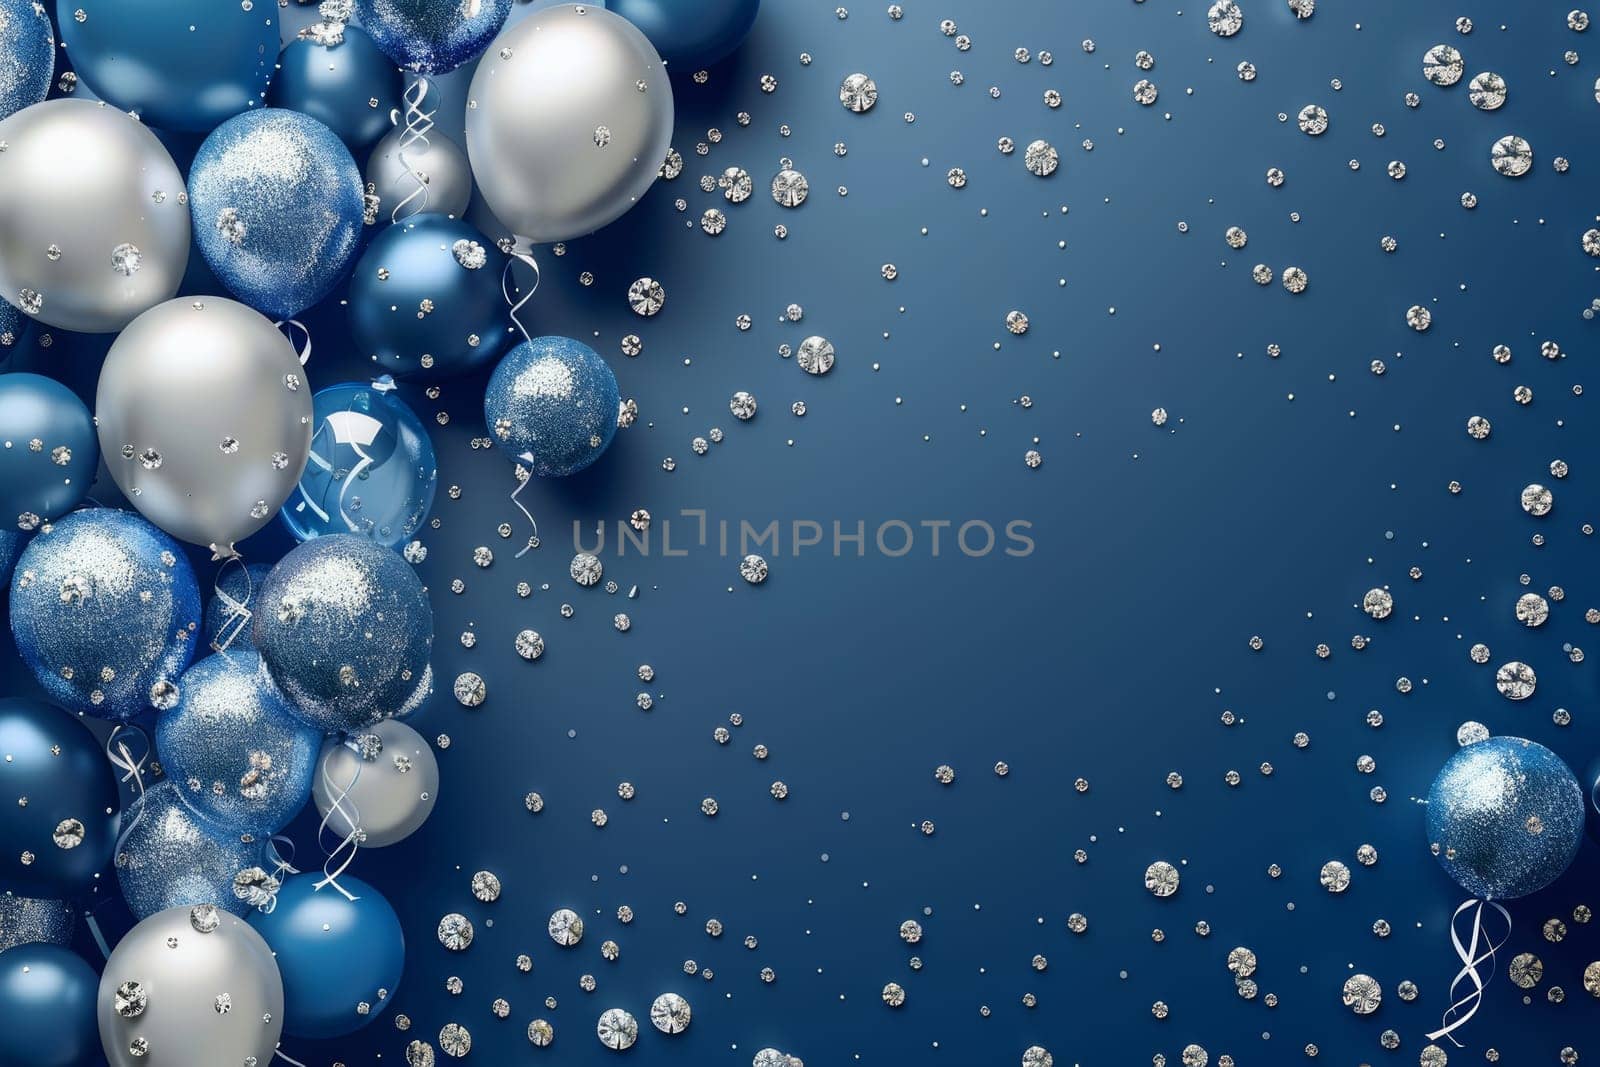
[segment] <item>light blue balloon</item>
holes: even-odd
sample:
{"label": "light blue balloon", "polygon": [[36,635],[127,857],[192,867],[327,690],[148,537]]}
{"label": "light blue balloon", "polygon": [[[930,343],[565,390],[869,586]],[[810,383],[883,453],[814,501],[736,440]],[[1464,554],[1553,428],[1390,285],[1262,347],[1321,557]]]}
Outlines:
{"label": "light blue balloon", "polygon": [[0,120],[47,97],[54,72],[54,35],[48,14],[33,0],[0,0],[0,40],[6,43],[0,50]]}
{"label": "light blue balloon", "polygon": [[[266,872],[263,842],[246,842],[215,829],[198,819],[183,801],[174,782],[163,781],[148,788],[122,812],[123,837],[118,849],[116,868],[125,901],[135,917],[141,920],[170,907],[211,904],[240,917],[266,897],[251,894],[262,887],[256,871]],[[239,873],[249,872],[236,884]]]}
{"label": "light blue balloon", "polygon": [[608,447],[617,430],[620,400],[617,381],[609,366],[592,348],[571,338],[544,335],[518,345],[501,360],[486,389],[484,405],[487,426],[501,450],[542,477],[561,477],[580,471],[594,462]]}
{"label": "light blue balloon", "polygon": [[512,0],[474,0],[470,3],[453,3],[442,0],[356,0],[357,19],[378,45],[400,68],[424,74],[444,74],[481,55],[506,22],[512,8]]}

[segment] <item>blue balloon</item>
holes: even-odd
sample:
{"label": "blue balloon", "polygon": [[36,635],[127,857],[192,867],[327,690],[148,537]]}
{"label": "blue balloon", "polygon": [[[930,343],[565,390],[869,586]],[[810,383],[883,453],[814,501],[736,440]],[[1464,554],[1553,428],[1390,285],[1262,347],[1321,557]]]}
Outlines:
{"label": "blue balloon", "polygon": [[258,602],[257,597],[272,566],[261,563],[252,563],[241,566],[226,566],[219,572],[214,584],[214,594],[205,609],[202,632],[207,647],[215,651],[226,651],[255,649],[250,621]]}
{"label": "blue balloon", "polygon": [[1444,766],[1429,791],[1426,820],[1429,847],[1449,875],[1477,899],[1507,900],[1529,895],[1549,885],[1571,865],[1582,839],[1585,816],[1583,792],[1571,770],[1554,752],[1536,743],[1513,737],[1495,737],[1460,748]]}
{"label": "blue balloon", "polygon": [[392,128],[391,112],[401,107],[402,75],[366,33],[352,26],[344,26],[341,38],[327,43],[303,36],[283,49],[268,97],[269,105],[301,112],[325,124],[356,154],[363,155]]}
{"label": "blue balloon", "polygon": [[[112,857],[116,839],[119,799],[114,774],[100,743],[83,723],[59,708],[37,701],[17,698],[0,700],[0,793],[7,800],[6,816],[0,820],[0,893],[38,898],[67,899],[88,891]],[[16,801],[26,796],[25,807]]]}
{"label": "blue balloon", "polygon": [[242,918],[250,909],[266,902],[275,886],[264,867],[264,844],[229,836],[198,819],[180,797],[176,784],[164,780],[150,787],[122,813],[123,839],[117,850],[116,868],[125,901],[135,917],[141,920],[170,907],[212,904]]}
{"label": "blue balloon", "polygon": [[0,591],[6,590],[10,583],[15,565],[27,543],[29,535],[20,531],[0,529]]}
{"label": "blue balloon", "polygon": [[349,1035],[376,1020],[391,1001],[402,976],[405,953],[403,930],[395,911],[380,892],[355,877],[340,876],[338,885],[356,898],[353,902],[332,885],[317,889],[318,874],[304,873],[285,878],[271,912],[253,912],[246,919],[272,949],[282,977],[285,997],[284,1033],[309,1040]]}
{"label": "blue balloon", "polygon": [[[350,287],[351,328],[358,350],[387,372],[403,377],[435,380],[469,373],[489,363],[499,354],[510,331],[502,279],[507,259],[496,244],[468,223],[435,214],[423,214],[384,229],[371,243],[355,270]],[[419,313],[423,301],[431,301],[431,311]]]}
{"label": "blue balloon", "polygon": [[84,959],[66,948],[38,943],[19,946],[0,954],[0,1017],[7,1021],[0,1029],[0,1063],[41,1067],[93,1067],[103,1063],[96,1011],[99,977]]}
{"label": "blue balloon", "polygon": [[708,66],[726,57],[740,46],[753,28],[760,6],[760,0],[606,0],[606,8],[627,19],[640,29],[673,70],[687,71]]}
{"label": "blue balloon", "polygon": [[176,542],[139,516],[111,508],[89,508],[72,513],[36,535],[18,560],[10,595],[10,624],[19,653],[51,700],[72,711],[109,719],[127,719],[172,696],[170,689],[194,656],[200,614],[199,592],[192,569]]}
{"label": "blue balloon", "polygon": [[190,173],[189,194],[196,244],[218,279],[243,302],[278,319],[287,319],[320,301],[341,279],[358,252],[364,213],[363,181],[351,153],[324,124],[297,112],[274,108],[242,114],[219,127],[201,144]]}
{"label": "blue balloon", "polygon": [[314,425],[310,457],[296,490],[279,513],[292,535],[301,543],[326,534],[350,534],[368,538],[393,549],[419,534],[433,502],[437,479],[435,454],[425,424],[393,393],[394,383],[386,376],[370,386],[352,382],[322,390],[314,398]]}
{"label": "blue balloon", "polygon": [[55,39],[49,16],[34,0],[0,0],[0,38],[6,42],[6,47],[0,50],[0,119],[47,98],[54,72]]}
{"label": "blue balloon", "polygon": [[88,409],[73,391],[54,380],[34,373],[0,373],[0,523],[28,530],[67,513],[82,501],[94,479],[99,457],[97,433]]}
{"label": "blue balloon", "polygon": [[178,786],[183,799],[206,823],[233,836],[267,837],[281,829],[304,807],[308,799],[323,735],[296,720],[286,699],[267,674],[256,651],[248,650],[214,654],[196,663],[181,677],[177,704],[159,716],[154,743],[167,777]]}
{"label": "blue balloon", "polygon": [[490,380],[485,395],[485,419],[499,447],[541,477],[562,477],[586,468],[606,450],[617,430],[620,400],[617,382],[612,370],[593,349],[574,339],[545,335],[520,344],[503,358]]}
{"label": "blue balloon", "polygon": [[73,905],[65,901],[23,897],[0,892],[0,954],[18,945],[42,943],[66,947],[71,944],[76,926],[76,913]]}
{"label": "blue balloon", "polygon": [[499,32],[511,12],[513,0],[474,0],[470,3],[449,3],[438,0],[355,0],[358,20],[378,45],[401,68],[423,74],[444,74],[479,56]]}
{"label": "blue balloon", "polygon": [[27,323],[21,311],[4,299],[0,299],[0,359],[9,359],[10,352],[21,338],[23,329]]}
{"label": "blue balloon", "polygon": [[279,48],[276,3],[247,3],[206,0],[72,0],[71,15],[61,21],[64,44],[78,75],[97,96],[122,110],[136,113],[148,126],[200,133],[247,109],[261,106]]}

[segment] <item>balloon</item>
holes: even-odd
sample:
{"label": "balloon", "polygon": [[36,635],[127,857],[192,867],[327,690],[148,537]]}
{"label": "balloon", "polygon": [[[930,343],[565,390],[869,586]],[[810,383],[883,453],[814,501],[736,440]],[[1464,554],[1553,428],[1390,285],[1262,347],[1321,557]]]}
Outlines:
{"label": "balloon", "polygon": [[111,346],[101,371],[95,403],[99,437],[113,479],[143,515],[176,537],[212,548],[219,556],[233,555],[232,544],[265,526],[293,489],[308,456],[312,401],[292,345],[268,320],[243,305],[218,297],[176,299],[150,310],[128,327]]}
{"label": "balloon", "polygon": [[76,925],[73,907],[64,901],[31,898],[4,893],[0,895],[0,954],[19,945],[39,943],[61,946],[70,945]]}
{"label": "balloon", "polygon": [[[501,284],[507,258],[492,241],[469,224],[428,213],[388,227],[375,238],[358,265],[350,286],[351,328],[359,353],[370,356],[384,371],[403,376],[434,380],[468,373],[494,360],[509,334],[507,306]],[[432,307],[425,314],[418,311],[426,300]]]}
{"label": "balloon", "polygon": [[20,531],[0,529],[0,592],[9,586],[15,565],[27,543],[28,535]]}
{"label": "balloon", "polygon": [[329,127],[354,153],[370,149],[392,126],[390,113],[399,107],[403,87],[401,74],[366,33],[352,26],[341,26],[339,35],[302,36],[283,49],[268,99],[270,105],[303,113]]}
{"label": "balloon", "polygon": [[[15,346],[26,323],[23,314],[6,300],[0,298],[0,349],[8,349]],[[6,352],[3,357],[8,360],[11,355]]]}
{"label": "balloon", "polygon": [[604,452],[616,432],[620,399],[615,375],[593,348],[566,337],[543,336],[518,345],[504,357],[491,378],[485,393],[485,421],[501,449],[542,477],[564,477],[588,467]]}
{"label": "balloon", "polygon": [[116,837],[119,800],[115,778],[100,743],[86,726],[61,709],[32,699],[0,699],[0,797],[7,814],[0,822],[0,891],[56,900],[77,896],[89,890],[112,857]]}
{"label": "balloon", "polygon": [[122,111],[137,113],[145,123],[156,128],[202,132],[251,107],[259,107],[269,80],[279,43],[275,4],[187,0],[74,0],[60,12],[64,45],[79,76],[96,95]]}
{"label": "balloon", "polygon": [[283,558],[267,577],[254,618],[254,640],[274,679],[296,704],[298,718],[322,731],[355,730],[416,709],[432,690],[429,656],[433,634],[433,616],[425,589],[408,563],[392,550],[361,536],[329,534],[300,545]]}
{"label": "balloon", "polygon": [[417,191],[419,179],[426,187],[426,196],[418,195],[402,211],[463,217],[471,200],[473,179],[466,154],[452,139],[436,130],[429,132],[425,143],[419,141],[406,148],[404,163],[400,158],[400,145],[407,132],[403,127],[397,127],[384,136],[371,153],[365,176],[369,186],[380,198],[380,211],[391,218],[397,205]]}
{"label": "balloon", "polygon": [[587,234],[622,216],[651,187],[667,155],[674,120],[673,93],[662,62],[644,35],[624,18],[592,5],[564,5],[533,11],[507,30],[476,70],[468,95],[475,105],[466,112],[468,154],[482,196],[497,217],[515,233],[535,243],[563,241]]}
{"label": "balloon", "polygon": [[46,98],[53,78],[55,41],[50,19],[44,9],[32,0],[0,0],[0,38],[7,42],[6,49],[0,51],[0,120]]}
{"label": "balloon", "polygon": [[15,521],[21,529],[30,530],[71,510],[83,499],[93,481],[99,460],[93,422],[86,407],[70,389],[50,378],[28,373],[0,374],[0,472],[0,516]]}
{"label": "balloon", "polygon": [[322,736],[294,719],[288,702],[263,669],[258,652],[245,650],[214,654],[193,665],[180,679],[178,704],[162,713],[156,725],[155,745],[166,774],[195,813],[212,826],[232,836],[267,837],[281,829],[306,805]]}
{"label": "balloon", "polygon": [[118,332],[141,312],[175,295],[187,266],[191,222],[184,201],[184,180],[163,144],[140,122],[102,103],[79,99],[58,99],[36,104],[0,121],[0,140],[8,144],[0,163],[0,269],[0,296],[38,321],[63,329],[94,333]]}
{"label": "balloon", "polygon": [[506,22],[512,7],[512,0],[473,0],[469,3],[448,3],[437,0],[356,0],[357,18],[381,49],[399,66],[410,71],[426,74],[444,74],[479,56]]}
{"label": "balloon", "polygon": [[753,28],[761,0],[607,0],[607,8],[638,27],[673,70],[680,71],[709,66],[728,56],[740,46]]}
{"label": "balloon", "polygon": [[169,780],[152,785],[122,813],[123,837],[116,859],[118,877],[126,903],[135,916],[142,919],[168,908],[204,904],[212,905],[240,916],[251,908],[267,902],[278,883],[261,868],[263,849],[259,843],[243,841],[203,824],[184,803],[174,782]]}
{"label": "balloon", "polygon": [[1448,874],[1477,899],[1506,900],[1529,895],[1549,885],[1569,867],[1582,840],[1584,817],[1583,792],[1572,772],[1556,754],[1537,743],[1513,737],[1494,737],[1460,748],[1443,767],[1429,791],[1426,821],[1430,848]]}
{"label": "balloon", "polygon": [[0,1028],[0,1063],[44,1067],[96,1067],[101,1061],[94,1003],[99,980],[91,966],[74,952],[56,945],[28,944],[0,953],[0,1017],[6,1018],[6,1025]]}
{"label": "balloon", "polygon": [[144,919],[121,940],[108,958],[99,986],[96,1011],[104,1054],[111,1067],[238,1067],[247,1063],[267,1067],[273,1060],[284,1022],[284,987],[267,943],[244,921],[202,906],[170,908]]}
{"label": "balloon", "polygon": [[34,536],[18,562],[10,595],[10,624],[20,654],[49,698],[69,710],[107,719],[126,719],[173,697],[172,687],[193,656],[200,611],[199,592],[192,570],[175,542],[135,515],[108,507],[77,510]]}
{"label": "balloon", "polygon": [[322,300],[341,279],[357,254],[365,209],[361,176],[349,151],[324,124],[297,112],[273,108],[240,115],[219,127],[202,143],[190,172],[189,193],[197,246],[217,277],[243,302],[278,319],[288,319]]}
{"label": "balloon", "polygon": [[249,924],[261,935],[273,953],[281,973],[285,992],[285,1031],[292,1036],[315,1039],[344,1036],[365,1027],[382,1014],[401,978],[404,964],[404,937],[400,922],[389,902],[374,887],[345,874],[338,885],[357,899],[351,901],[332,884],[317,890],[318,874],[304,873],[285,878],[271,912],[257,911],[248,917]]}
{"label": "balloon", "polygon": [[206,605],[202,629],[202,634],[209,648],[215,651],[241,651],[254,648],[250,618],[258,602],[257,596],[271,568],[269,564],[252,563],[239,566],[225,566],[216,577],[214,595]]}
{"label": "balloon", "polygon": [[419,829],[431,812],[438,796],[439,768],[431,748],[423,737],[404,723],[387,719],[349,738],[330,738],[324,742],[316,776],[313,781],[313,796],[318,810],[336,835],[346,836],[359,827],[362,847],[384,847],[401,841]]}

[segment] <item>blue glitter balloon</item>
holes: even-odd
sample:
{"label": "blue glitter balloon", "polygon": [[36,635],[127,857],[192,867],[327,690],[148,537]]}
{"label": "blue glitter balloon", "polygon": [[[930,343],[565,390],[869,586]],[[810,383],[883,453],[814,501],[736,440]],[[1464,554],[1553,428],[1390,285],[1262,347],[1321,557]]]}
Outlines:
{"label": "blue glitter balloon", "polygon": [[176,542],[141,517],[111,508],[89,508],[72,513],[34,536],[17,563],[10,595],[10,625],[20,655],[50,699],[73,711],[109,719],[126,719],[171,696],[170,688],[193,658],[201,606],[195,576]]}
{"label": "blue glitter balloon", "polygon": [[56,945],[28,944],[0,953],[0,1017],[7,1021],[0,1029],[0,1063],[33,1067],[94,1067],[104,1063],[97,1019],[98,975],[80,955]]}
{"label": "blue glitter balloon", "polygon": [[436,75],[446,73],[481,55],[503,26],[513,6],[513,0],[475,0],[471,3],[451,3],[438,0],[355,0],[358,20],[378,45],[398,66],[413,72]]}
{"label": "blue glitter balloon", "polygon": [[253,907],[266,902],[270,886],[262,880],[271,872],[266,863],[264,843],[257,841],[246,842],[200,820],[182,800],[175,782],[163,781],[150,786],[122,812],[123,839],[117,850],[116,868],[125,901],[136,918],[142,919],[170,907],[210,904],[242,917]]}
{"label": "blue glitter balloon", "polygon": [[27,530],[65,514],[82,501],[94,479],[99,457],[97,433],[88,409],[72,390],[50,378],[30,373],[0,373],[0,522]]}
{"label": "blue glitter balloon", "polygon": [[29,535],[21,531],[0,529],[0,591],[5,590],[10,584],[15,565],[27,543]]}
{"label": "blue glitter balloon", "polygon": [[[353,274],[349,296],[351,328],[359,353],[371,357],[383,370],[401,377],[435,380],[469,373],[495,359],[511,331],[501,282],[507,258],[492,241],[468,223],[433,214],[423,214],[384,229],[371,243]],[[419,317],[418,310],[424,300],[431,301],[431,310]]]}
{"label": "blue glitter balloon", "polygon": [[297,112],[274,108],[243,114],[220,126],[201,144],[189,176],[189,194],[196,244],[215,274],[239,300],[278,319],[287,319],[320,301],[341,279],[358,252],[364,213],[363,181],[351,153],[324,124]]}
{"label": "blue glitter balloon", "polygon": [[0,893],[0,953],[23,944],[42,943],[66,947],[71,944],[76,927],[75,906],[64,901],[32,898]]}
{"label": "blue glitter balloon", "polygon": [[12,350],[20,339],[27,321],[21,311],[5,300],[0,299],[0,362],[9,360]]}
{"label": "blue glitter balloon", "polygon": [[362,536],[331,534],[307,542],[287,554],[267,577],[254,618],[254,640],[274,679],[295,704],[298,718],[324,732],[351,731],[416,709],[432,690],[430,659],[434,620],[426,592],[411,566],[395,552]]}
{"label": "blue glitter balloon", "polygon": [[258,605],[258,595],[271,568],[270,564],[252,563],[241,566],[226,566],[217,574],[212,598],[206,604],[202,628],[202,634],[206,647],[216,651],[228,651],[254,649],[251,616]]}
{"label": "blue glitter balloon", "polygon": [[1513,737],[1495,737],[1463,747],[1443,766],[1428,795],[1426,822],[1430,848],[1449,875],[1476,898],[1507,901],[1536,892],[1557,879],[1573,861],[1582,838],[1585,815],[1583,792],[1572,772],[1554,752],[1536,743]]}
{"label": "blue glitter balloon", "polygon": [[0,0],[0,38],[6,45],[0,52],[0,120],[47,97],[53,76],[55,43],[53,30],[48,15],[34,0]]}
{"label": "blue glitter balloon", "polygon": [[181,796],[205,822],[232,835],[270,836],[289,822],[307,802],[323,735],[296,720],[289,703],[265,671],[258,652],[247,650],[214,654],[196,663],[180,679],[178,704],[159,716],[154,744],[168,778],[179,786]]}
{"label": "blue glitter balloon", "polygon": [[352,383],[321,390],[314,398],[314,426],[310,457],[296,491],[281,509],[280,517],[296,539],[302,542],[329,534],[354,534],[395,549],[421,531],[433,501],[437,478],[435,454],[425,424],[393,393],[394,383],[386,377],[371,385]]}
{"label": "blue glitter balloon", "polygon": [[588,467],[605,451],[617,429],[620,400],[617,382],[612,370],[594,350],[579,341],[559,336],[542,336],[523,343],[506,354],[492,376],[485,393],[485,420],[499,447],[541,477],[564,477]]}
{"label": "blue glitter balloon", "polygon": [[365,32],[352,26],[344,26],[341,39],[327,43],[305,36],[289,44],[281,53],[268,98],[269,105],[301,112],[325,124],[356,154],[363,155],[392,128],[391,112],[401,106],[402,75]]}
{"label": "blue glitter balloon", "polygon": [[404,934],[397,915],[385,897],[370,885],[348,875],[340,876],[338,885],[356,898],[353,902],[331,885],[316,889],[319,874],[303,873],[285,878],[271,913],[253,912],[246,919],[271,948],[283,980],[285,999],[284,1032],[294,1037],[317,1039],[344,1036],[365,1027],[381,1015],[391,1001],[402,976],[405,954]]}
{"label": "blue glitter balloon", "polygon": [[0,796],[7,798],[8,809],[0,824],[0,893],[40,898],[67,899],[92,889],[97,875],[111,859],[116,837],[116,811],[119,801],[114,774],[99,741],[83,723],[59,708],[32,699],[0,699]]}
{"label": "blue glitter balloon", "polygon": [[261,105],[279,48],[276,4],[182,0],[74,0],[63,7],[62,40],[78,75],[97,96],[122,110],[137,113],[148,126],[200,133],[247,109]]}
{"label": "blue glitter balloon", "polygon": [[627,19],[641,30],[672,70],[691,70],[708,66],[726,57],[740,46],[753,28],[760,6],[760,0],[606,0],[606,8]]}

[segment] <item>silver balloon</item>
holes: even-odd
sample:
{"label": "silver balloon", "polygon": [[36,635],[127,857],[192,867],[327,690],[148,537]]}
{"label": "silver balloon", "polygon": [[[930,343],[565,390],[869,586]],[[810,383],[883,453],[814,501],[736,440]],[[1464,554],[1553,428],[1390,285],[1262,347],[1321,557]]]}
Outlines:
{"label": "silver balloon", "polygon": [[187,265],[191,229],[183,176],[160,141],[140,121],[101,103],[77,99],[56,99],[33,105],[0,122],[0,189],[0,296],[34,318],[57,328],[90,333],[117,332],[145,310],[175,295]]}
{"label": "silver balloon", "polygon": [[234,555],[232,545],[267,524],[296,486],[309,454],[313,398],[292,345],[265,317],[239,303],[218,297],[176,299],[151,309],[128,326],[109,349],[99,379],[95,410],[101,449],[113,479],[144,517],[179,539],[210,546],[219,556]]}
{"label": "silver balloon", "polygon": [[103,1050],[111,1067],[216,1067],[246,1064],[268,1065],[273,1059],[283,1026],[284,992],[279,968],[265,940],[242,920],[204,905],[170,908],[146,918],[125,935],[108,958],[99,987],[97,1013]]}
{"label": "silver balloon", "polygon": [[64,901],[34,899],[5,893],[0,895],[0,952],[23,944],[46,943],[65,947],[70,945],[76,925],[73,907]]}
{"label": "silver balloon", "polygon": [[427,145],[419,143],[406,149],[404,163],[400,158],[400,143],[405,130],[397,127],[378,142],[367,165],[365,179],[380,199],[380,210],[386,220],[401,202],[418,191],[418,179],[425,184],[426,196],[419,194],[402,210],[402,218],[414,212],[439,214],[463,218],[472,196],[472,173],[465,153],[454,141],[436,130],[428,134]]}
{"label": "silver balloon", "polygon": [[516,233],[538,244],[566,240],[593,232],[621,216],[649,189],[666,157],[673,128],[673,94],[664,64],[642,32],[623,18],[591,3],[537,9],[501,33],[480,62],[470,87],[466,126],[468,152],[481,194],[498,217]]}
{"label": "silver balloon", "polygon": [[313,800],[333,833],[343,837],[359,826],[362,845],[381,848],[404,839],[423,825],[434,806],[440,788],[438,763],[427,741],[412,728],[391,718],[344,740],[334,738],[325,742],[313,786]]}

